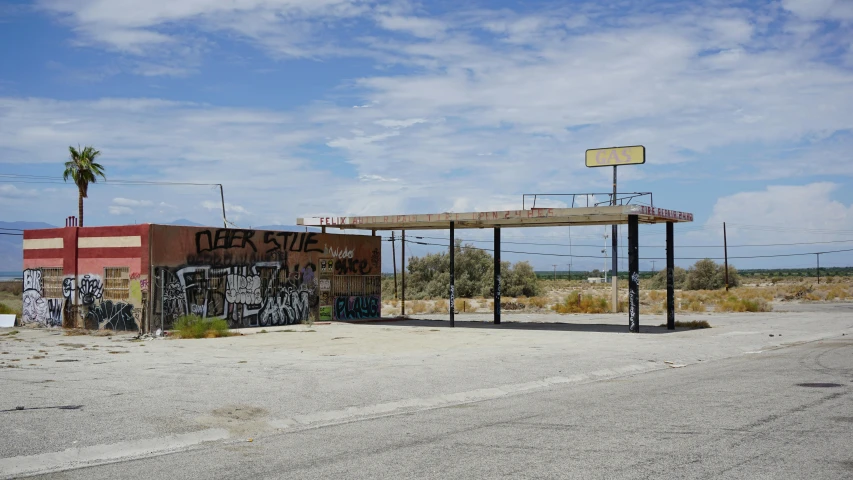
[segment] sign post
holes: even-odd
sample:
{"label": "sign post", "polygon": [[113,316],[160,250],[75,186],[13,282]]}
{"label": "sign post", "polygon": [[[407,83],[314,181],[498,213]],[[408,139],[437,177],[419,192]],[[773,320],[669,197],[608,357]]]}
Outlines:
{"label": "sign post", "polygon": [[[624,165],[641,164],[645,163],[645,146],[627,146],[623,147],[615,147],[586,150],[585,159],[587,167],[600,167],[613,166],[613,191],[610,204],[615,206],[617,202],[617,166]],[[612,270],[611,274],[612,290],[611,309],[613,313],[618,313],[618,226],[613,224],[611,233],[612,241]]]}

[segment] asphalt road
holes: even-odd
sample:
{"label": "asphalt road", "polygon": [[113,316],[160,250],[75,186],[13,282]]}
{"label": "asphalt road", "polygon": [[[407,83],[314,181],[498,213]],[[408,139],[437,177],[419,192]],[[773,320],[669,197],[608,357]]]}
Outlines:
{"label": "asphalt road", "polygon": [[[853,478],[853,394],[853,340],[847,335],[743,355],[597,380],[561,383],[478,401],[467,401],[369,416],[332,418],[323,424],[269,431],[259,436],[202,443],[176,452],[64,471],[38,478],[132,479],[233,478],[259,479],[272,478],[326,479],[331,478],[603,478],[707,478],[830,479]],[[233,412],[236,421],[251,422],[255,411]]]}

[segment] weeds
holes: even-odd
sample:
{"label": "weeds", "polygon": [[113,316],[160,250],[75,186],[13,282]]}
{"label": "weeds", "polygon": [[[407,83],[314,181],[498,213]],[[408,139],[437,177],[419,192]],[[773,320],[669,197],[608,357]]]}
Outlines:
{"label": "weeds", "polygon": [[549,301],[547,297],[536,296],[525,299],[525,302],[528,308],[537,308],[542,309],[546,308]]}
{"label": "weeds", "polygon": [[0,314],[9,314],[20,315],[21,313],[3,303],[0,303]]}
{"label": "weeds", "polygon": [[[450,308],[448,300],[436,300],[432,306],[431,313],[445,313],[449,312],[449,308]],[[458,310],[458,302],[456,307]]]}
{"label": "weeds", "polygon": [[718,312],[767,312],[772,310],[772,308],[767,301],[761,298],[753,299],[745,299],[731,296],[717,304],[715,310]]}
{"label": "weeds", "polygon": [[15,329],[5,333],[1,334],[0,335],[1,336],[13,336],[18,334],[19,332],[19,331]]}
{"label": "weeds", "polygon": [[415,314],[422,314],[427,312],[427,307],[426,302],[418,300],[414,300],[416,301],[411,301],[409,308],[409,313],[414,315]]}
{"label": "weeds", "polygon": [[565,314],[568,313],[604,313],[608,311],[609,302],[606,298],[588,294],[582,296],[578,291],[573,291],[567,296],[563,302],[555,304],[552,309],[559,313]]}
{"label": "weeds", "polygon": [[181,338],[213,338],[230,336],[227,321],[223,319],[215,318],[205,318],[195,315],[187,315],[178,318],[174,324],[174,329]]}

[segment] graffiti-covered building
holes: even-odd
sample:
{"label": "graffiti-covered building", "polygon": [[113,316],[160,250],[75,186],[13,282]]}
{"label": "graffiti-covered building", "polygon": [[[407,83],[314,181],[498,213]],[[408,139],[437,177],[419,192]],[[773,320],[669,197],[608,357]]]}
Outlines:
{"label": "graffiti-covered building", "polygon": [[380,318],[381,242],[378,236],[354,235],[142,224],[129,226],[91,227],[72,227],[24,231],[23,310],[22,323],[100,329],[152,331],[162,327],[169,329],[178,317],[189,314],[226,319],[232,328],[294,324],[310,320],[355,320]]}

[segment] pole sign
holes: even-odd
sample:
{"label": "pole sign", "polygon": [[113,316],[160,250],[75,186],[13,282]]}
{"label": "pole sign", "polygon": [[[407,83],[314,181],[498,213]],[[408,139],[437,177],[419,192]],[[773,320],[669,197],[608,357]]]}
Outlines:
{"label": "pole sign", "polygon": [[603,167],[638,164],[645,164],[645,146],[630,146],[592,149],[586,150],[586,167]]}

